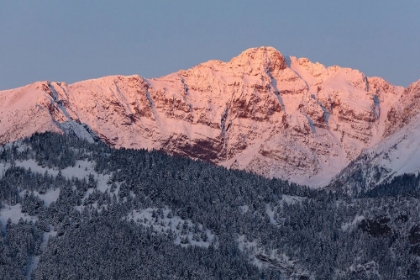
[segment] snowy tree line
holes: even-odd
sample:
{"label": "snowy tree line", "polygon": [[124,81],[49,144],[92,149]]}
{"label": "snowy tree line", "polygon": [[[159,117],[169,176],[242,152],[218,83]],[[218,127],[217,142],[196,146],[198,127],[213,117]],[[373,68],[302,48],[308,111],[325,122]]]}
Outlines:
{"label": "snowy tree line", "polygon": [[[0,215],[15,205],[20,205],[22,213],[35,219],[6,223],[0,237],[0,279],[23,279],[30,274],[33,279],[420,279],[420,204],[418,199],[419,179],[417,175],[405,175],[356,197],[351,197],[342,192],[315,190],[276,179],[268,179],[238,170],[231,170],[186,158],[169,156],[157,151],[113,149],[101,143],[91,144],[72,137],[49,133],[30,137],[16,144],[4,146],[0,152],[0,164],[10,164],[3,172],[0,182]],[[181,244],[176,244],[177,232],[169,229],[163,233],[158,230],[164,219],[164,209],[170,209],[169,215],[194,224],[179,223],[180,231],[191,232],[191,238],[201,241],[208,238],[207,232],[211,232],[216,236],[208,248],[192,245],[194,240],[184,237]],[[92,175],[82,179],[64,177],[61,172],[66,168],[77,166],[80,161],[95,162]],[[157,209],[153,214],[154,226],[140,222],[130,216],[134,210]],[[47,171],[40,173],[21,167],[17,163],[31,159],[46,170],[59,170],[56,176]],[[42,197],[55,189],[59,190],[58,198],[47,205]],[[100,186],[93,173],[109,175],[106,187]],[[31,260],[39,258],[37,265],[31,272]]]}

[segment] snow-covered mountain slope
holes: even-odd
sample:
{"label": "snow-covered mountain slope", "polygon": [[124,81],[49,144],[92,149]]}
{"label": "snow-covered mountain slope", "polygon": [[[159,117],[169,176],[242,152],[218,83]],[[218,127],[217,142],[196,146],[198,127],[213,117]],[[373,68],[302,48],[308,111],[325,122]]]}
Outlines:
{"label": "snow-covered mountain slope", "polygon": [[417,115],[406,125],[374,146],[365,150],[341,172],[333,180],[331,184],[331,188],[337,188],[337,184],[343,186],[343,190],[352,195],[371,190],[376,186],[382,183],[389,182],[396,176],[407,174],[417,174],[420,170],[420,115]]}
{"label": "snow-covered mountain slope", "polygon": [[41,131],[73,131],[78,135],[91,141],[98,137],[112,146],[132,148],[162,149],[171,154],[187,156],[208,161],[231,168],[245,169],[269,177],[277,177],[312,186],[324,186],[366,149],[379,149],[385,145],[393,145],[399,131],[415,121],[420,107],[416,106],[420,89],[419,82],[406,89],[392,85],[378,77],[369,78],[357,70],[335,66],[327,67],[304,58],[286,57],[272,47],[250,48],[228,62],[209,61],[187,70],[182,70],[164,77],[147,79],[137,76],[112,76],[70,84],[50,82],[40,82],[16,89],[0,92],[0,142],[5,143]]}

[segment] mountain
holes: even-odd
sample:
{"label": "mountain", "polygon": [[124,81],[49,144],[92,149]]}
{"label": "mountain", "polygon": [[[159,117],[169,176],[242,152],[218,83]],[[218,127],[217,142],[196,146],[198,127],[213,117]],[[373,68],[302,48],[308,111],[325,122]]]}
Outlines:
{"label": "mountain", "polygon": [[[4,144],[40,131],[71,132],[91,142],[100,139],[114,147],[161,149],[170,154],[186,156],[207,161],[230,168],[248,170],[267,177],[275,177],[314,187],[325,186],[332,180],[342,180],[361,159],[375,167],[362,176],[375,179],[368,182],[381,182],[405,171],[415,172],[420,169],[420,162],[414,154],[418,142],[415,136],[407,133],[420,124],[418,120],[420,88],[420,81],[406,88],[392,85],[379,77],[367,77],[357,70],[335,66],[327,67],[304,58],[286,57],[272,47],[250,48],[228,62],[209,61],[187,70],[182,70],[164,77],[148,79],[138,76],[112,76],[70,84],[55,82],[39,82],[19,88],[0,92],[0,142]],[[386,157],[397,143],[410,147],[395,153],[394,157],[400,159],[390,162]],[[376,176],[375,169],[388,170]]]}
{"label": "mountain", "polygon": [[409,86],[403,93],[396,104],[387,112],[388,129],[383,140],[374,146],[366,149],[342,171],[336,177],[331,184],[332,188],[336,188],[340,185],[344,185],[348,192],[353,195],[372,190],[376,186],[382,183],[389,182],[393,177],[405,174],[414,174],[420,171],[420,133],[420,117],[419,113],[420,103],[419,99],[420,95],[420,81]]}

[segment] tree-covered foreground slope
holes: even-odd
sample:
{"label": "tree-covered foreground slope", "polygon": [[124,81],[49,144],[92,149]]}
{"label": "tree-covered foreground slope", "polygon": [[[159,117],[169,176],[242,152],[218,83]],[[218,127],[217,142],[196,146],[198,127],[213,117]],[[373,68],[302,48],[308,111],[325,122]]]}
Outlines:
{"label": "tree-covered foreground slope", "polygon": [[270,180],[241,171],[226,169],[186,158],[172,157],[155,151],[112,149],[103,144],[91,144],[72,137],[48,133],[3,146],[0,150],[0,220],[2,224],[0,238],[0,279],[420,279],[420,256],[419,177],[406,175],[354,197],[329,191],[313,190],[276,179]]}

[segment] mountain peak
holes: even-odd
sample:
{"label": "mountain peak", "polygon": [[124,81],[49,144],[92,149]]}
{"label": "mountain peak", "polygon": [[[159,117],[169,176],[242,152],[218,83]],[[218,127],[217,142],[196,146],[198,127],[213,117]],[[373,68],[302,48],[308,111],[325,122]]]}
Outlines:
{"label": "mountain peak", "polygon": [[214,60],[160,78],[146,79],[139,76],[111,76],[69,84],[49,82],[39,82],[22,88],[0,92],[0,143],[9,142],[36,132],[51,131],[72,132],[89,140],[99,138],[112,146],[131,148],[162,149],[170,154],[182,155],[212,162],[219,165],[251,171],[267,177],[277,177],[312,186],[324,186],[365,149],[372,147],[420,116],[420,88],[416,82],[403,94],[403,88],[394,86],[379,78],[368,78],[358,70],[336,66],[326,67],[319,63],[312,63],[308,59],[291,57],[287,64],[284,56],[273,47],[259,47],[246,50],[228,62]]}
{"label": "mountain peak", "polygon": [[264,47],[251,48],[244,51],[239,55],[233,58],[229,63],[230,63],[238,67],[242,67],[255,69],[272,72],[277,70],[278,71],[287,68],[287,64],[283,55],[279,51],[272,47]]}

